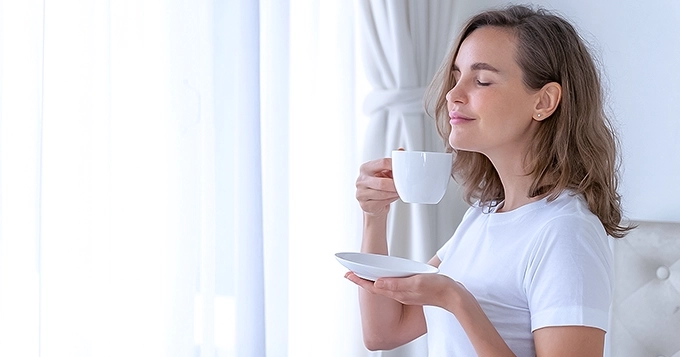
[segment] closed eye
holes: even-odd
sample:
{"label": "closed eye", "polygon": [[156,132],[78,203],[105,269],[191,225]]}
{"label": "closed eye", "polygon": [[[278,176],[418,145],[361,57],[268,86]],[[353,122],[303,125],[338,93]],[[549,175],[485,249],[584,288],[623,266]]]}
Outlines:
{"label": "closed eye", "polygon": [[476,84],[480,86],[488,86],[492,84],[489,82],[481,82],[480,80],[476,80]]}

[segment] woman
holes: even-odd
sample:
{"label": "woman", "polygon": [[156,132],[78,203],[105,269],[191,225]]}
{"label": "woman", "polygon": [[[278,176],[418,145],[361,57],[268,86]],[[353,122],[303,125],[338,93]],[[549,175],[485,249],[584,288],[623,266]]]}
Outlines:
{"label": "woman", "polygon": [[[349,272],[345,277],[360,286],[360,303],[365,344],[370,350],[395,348],[427,333],[430,356],[602,356],[612,289],[612,260],[607,237],[622,238],[631,227],[621,225],[622,212],[618,193],[616,139],[605,114],[598,71],[584,43],[569,22],[548,12],[521,6],[512,6],[502,10],[484,12],[470,19],[431,85],[429,95],[439,131],[449,151],[454,151],[453,175],[461,185],[471,206],[453,236],[428,263],[439,268],[441,273],[366,281]],[[357,184],[357,198],[364,212],[363,253],[387,254],[386,223],[390,203],[398,198],[391,176],[391,160],[386,158],[362,164]]]}

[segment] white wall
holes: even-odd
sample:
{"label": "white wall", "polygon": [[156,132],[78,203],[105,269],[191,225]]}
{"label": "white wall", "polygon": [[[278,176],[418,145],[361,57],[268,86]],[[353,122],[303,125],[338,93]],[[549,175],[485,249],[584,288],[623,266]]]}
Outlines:
{"label": "white wall", "polygon": [[[602,61],[606,84],[609,92],[609,104],[622,141],[623,167],[621,192],[627,217],[631,219],[680,222],[680,1],[672,0],[639,1],[635,0],[535,0],[534,4],[556,11],[574,23]],[[510,3],[502,0],[459,1],[459,15],[462,20],[484,8]]]}

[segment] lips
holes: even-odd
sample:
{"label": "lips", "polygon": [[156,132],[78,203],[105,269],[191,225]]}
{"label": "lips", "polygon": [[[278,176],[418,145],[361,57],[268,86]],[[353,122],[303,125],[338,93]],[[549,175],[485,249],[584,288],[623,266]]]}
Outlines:
{"label": "lips", "polygon": [[460,124],[469,122],[473,120],[475,120],[457,111],[453,110],[449,112],[450,122],[452,124]]}

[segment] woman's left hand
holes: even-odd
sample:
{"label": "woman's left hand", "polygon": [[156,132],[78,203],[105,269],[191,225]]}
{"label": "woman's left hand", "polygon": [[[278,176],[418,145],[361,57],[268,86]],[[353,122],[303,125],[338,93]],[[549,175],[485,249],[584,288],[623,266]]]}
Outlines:
{"label": "woman's left hand", "polygon": [[373,282],[359,278],[353,272],[349,272],[344,276],[369,292],[391,298],[406,305],[425,305],[438,306],[443,308],[452,303],[456,303],[450,299],[460,296],[461,289],[465,289],[461,284],[442,274],[419,274],[404,278],[381,278]]}

